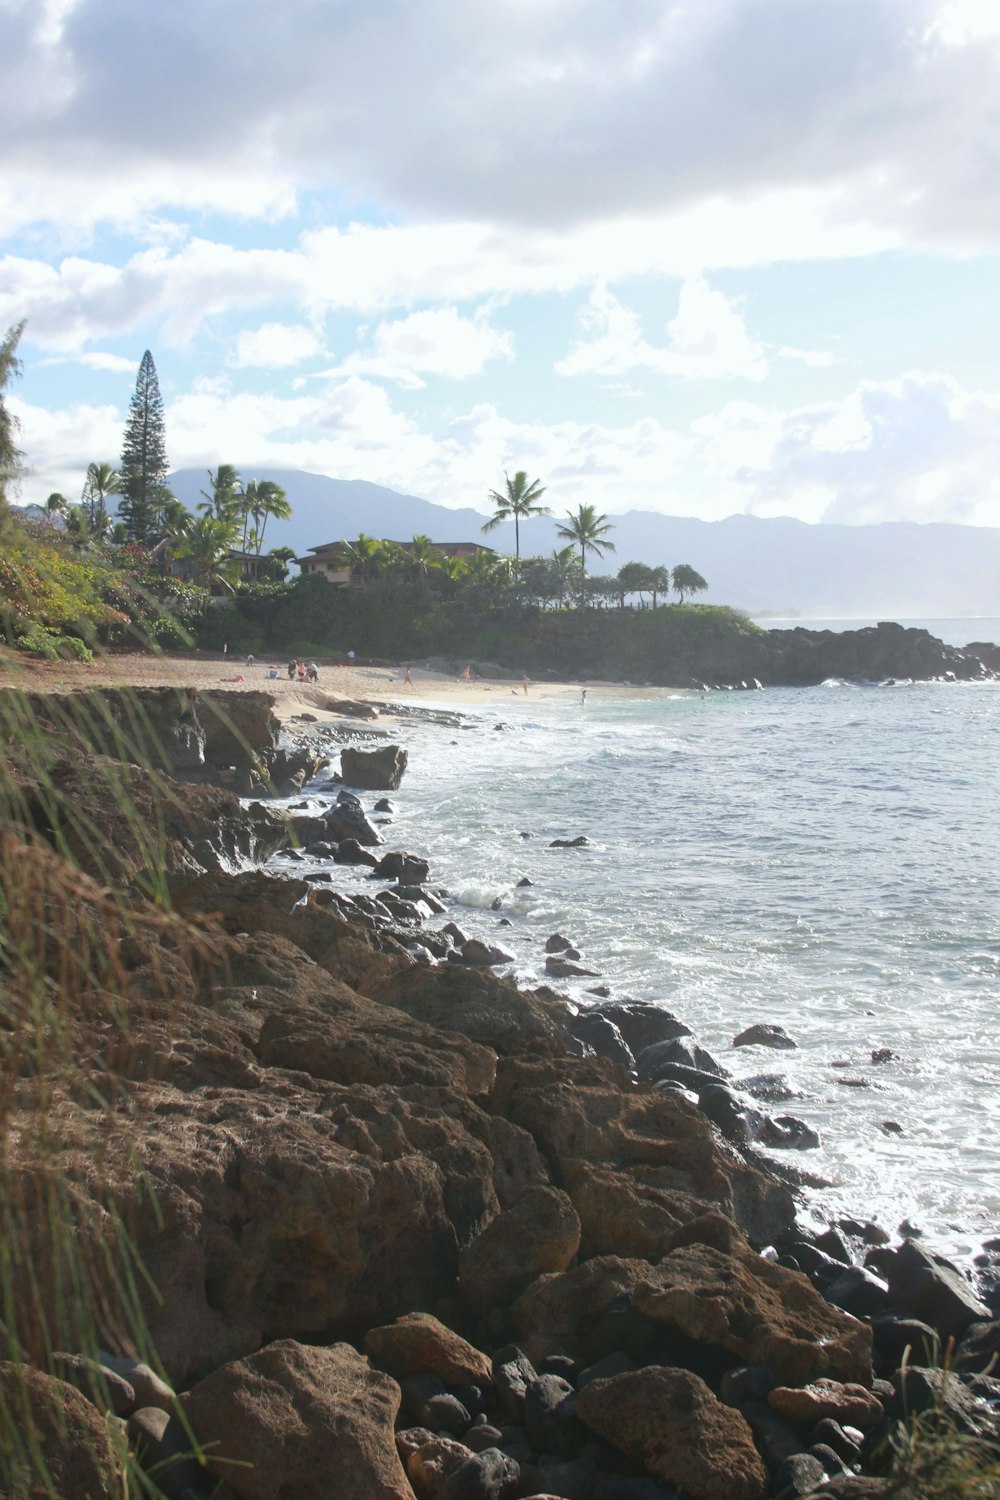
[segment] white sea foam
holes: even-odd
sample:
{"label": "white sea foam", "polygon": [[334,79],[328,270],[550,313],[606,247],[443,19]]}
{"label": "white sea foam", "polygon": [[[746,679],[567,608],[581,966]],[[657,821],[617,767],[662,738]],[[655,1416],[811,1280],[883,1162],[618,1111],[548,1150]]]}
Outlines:
{"label": "white sea foam", "polygon": [[[460,925],[515,952],[521,978],[544,976],[544,939],[562,930],[612,990],[656,1000],[678,1013],[736,1074],[780,1070],[805,1096],[789,1108],[819,1130],[824,1145],[802,1163],[838,1184],[819,1199],[818,1211],[874,1214],[891,1229],[905,1216],[921,1223],[936,1242],[954,1248],[997,1227],[1000,1194],[995,1168],[1000,1072],[994,1016],[1000,949],[1000,685],[914,685],[897,694],[794,689],[700,697],[645,693],[634,700],[590,698],[585,708],[557,699],[505,707],[515,732],[495,736],[489,715],[454,745],[433,729],[406,726],[411,765],[398,797],[392,842],[429,856],[433,881],[454,891]],[[749,1023],[780,1023],[800,1042],[797,1052],[731,1051],[731,1038]],[[592,842],[584,849],[553,849],[550,842],[582,833]],[[582,1001],[597,979],[564,986]],[[890,1047],[893,1059],[873,1065],[871,1051]],[[883,1133],[886,1120],[902,1125],[902,1136]]]}

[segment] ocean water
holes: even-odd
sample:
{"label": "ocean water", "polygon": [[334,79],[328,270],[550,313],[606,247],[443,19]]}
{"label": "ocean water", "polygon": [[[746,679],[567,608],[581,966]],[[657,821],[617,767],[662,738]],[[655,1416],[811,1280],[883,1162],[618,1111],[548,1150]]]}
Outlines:
{"label": "ocean water", "polygon": [[[1000,1226],[1000,1033],[1000,684],[830,685],[707,695],[649,688],[627,696],[545,699],[497,687],[489,707],[470,709],[461,730],[410,722],[398,735],[411,754],[388,839],[431,860],[431,884],[448,888],[454,903],[448,915],[468,932],[500,943],[515,956],[510,972],[526,984],[544,979],[544,941],[555,930],[571,938],[598,978],[559,982],[559,987],[588,1004],[587,987],[605,982],[615,995],[646,998],[677,1013],[736,1079],[761,1072],[782,1072],[802,1097],[770,1109],[803,1118],[821,1134],[820,1150],[783,1155],[833,1184],[808,1196],[808,1211],[821,1220],[843,1213],[873,1217],[890,1231],[907,1218],[940,1248],[963,1257]],[[795,1052],[731,1048],[732,1038],[753,1022],[777,1023],[796,1040]],[[362,872],[337,868],[343,887],[373,890]],[[551,840],[582,834],[590,841],[584,849],[552,849]],[[871,1053],[891,1048],[892,1060],[875,1065]]]}

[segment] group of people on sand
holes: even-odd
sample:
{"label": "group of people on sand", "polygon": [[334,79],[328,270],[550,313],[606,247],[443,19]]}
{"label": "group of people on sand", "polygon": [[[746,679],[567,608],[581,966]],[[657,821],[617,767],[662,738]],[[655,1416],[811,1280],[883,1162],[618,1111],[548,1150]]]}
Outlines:
{"label": "group of people on sand", "polygon": [[287,676],[290,681],[297,681],[301,683],[318,683],[318,667],[315,661],[307,663],[298,659],[291,659],[287,665]]}

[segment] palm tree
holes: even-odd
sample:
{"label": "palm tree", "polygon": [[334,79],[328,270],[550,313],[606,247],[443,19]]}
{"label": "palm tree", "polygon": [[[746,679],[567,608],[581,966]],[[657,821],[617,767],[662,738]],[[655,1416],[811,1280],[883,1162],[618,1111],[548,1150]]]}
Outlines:
{"label": "palm tree", "polygon": [[427,534],[417,534],[412,537],[411,545],[406,549],[412,565],[413,577],[424,578],[430,569],[438,563],[441,555]]}
{"label": "palm tree", "polygon": [[705,579],[692,567],[686,564],[682,564],[673,568],[672,573],[673,588],[679,597],[679,602],[683,603],[684,595],[707,590],[708,585]]}
{"label": "palm tree", "polygon": [[45,503],[45,508],[51,517],[59,513],[64,513],[67,509],[68,503],[65,497],[59,492],[53,492],[49,494]]}
{"label": "palm tree", "polygon": [[235,584],[239,576],[240,562],[231,555],[239,531],[237,518],[225,519],[204,515],[192,518],[186,534],[176,548],[175,555],[190,562],[195,581],[208,589],[219,585],[235,593]]}
{"label": "palm tree", "polygon": [[[259,557],[262,550],[267,521],[269,517],[279,520],[289,519],[292,514],[292,509],[283,488],[273,481],[253,481],[245,486],[241,503],[244,516],[243,550],[253,550]],[[253,523],[252,530],[249,523],[252,517]]]}
{"label": "palm tree", "polygon": [[657,599],[659,594],[668,592],[670,585],[670,569],[664,565],[659,565],[650,569],[650,586],[652,597],[652,607],[657,609]]}
{"label": "palm tree", "polygon": [[268,556],[273,560],[275,576],[279,581],[284,581],[288,575],[288,565],[296,560],[296,551],[286,545],[270,549]]}
{"label": "palm tree", "polygon": [[88,464],[80,503],[85,507],[88,527],[91,534],[101,541],[107,535],[109,520],[106,501],[108,496],[121,493],[119,472],[109,463],[95,461]]}
{"label": "palm tree", "polygon": [[352,571],[360,571],[363,584],[367,587],[372,574],[377,568],[379,563],[386,559],[385,543],[360,531],[357,538],[353,543],[345,543],[344,547],[352,566]]}
{"label": "palm tree", "polygon": [[572,544],[553,551],[550,563],[550,568],[554,587],[556,591],[556,601],[561,607],[567,598],[571,596],[573,589],[579,587],[578,565]]}
{"label": "palm tree", "polygon": [[558,534],[579,545],[582,577],[586,579],[586,553],[589,548],[600,558],[607,551],[615,551],[614,544],[607,540],[608,533],[614,528],[605,515],[598,515],[593,505],[580,504],[575,515],[567,511],[568,524],[557,525]]}
{"label": "palm tree", "polygon": [[537,504],[545,491],[538,479],[529,483],[526,471],[516,471],[513,479],[505,472],[505,494],[492,489],[488,496],[495,506],[494,516],[481,528],[483,532],[489,532],[513,517],[515,525],[515,551],[516,565],[520,563],[519,538],[519,524],[521,519],[551,514],[549,508]]}
{"label": "palm tree", "polygon": [[173,546],[182,542],[188,535],[195,523],[196,519],[176,496],[171,495],[166,499],[161,514],[160,529],[173,551]]}
{"label": "palm tree", "polygon": [[203,501],[196,509],[217,519],[235,518],[241,521],[245,519],[243,504],[244,494],[241,476],[234,466],[229,464],[220,464],[215,473],[208,471],[211,492],[201,491]]}

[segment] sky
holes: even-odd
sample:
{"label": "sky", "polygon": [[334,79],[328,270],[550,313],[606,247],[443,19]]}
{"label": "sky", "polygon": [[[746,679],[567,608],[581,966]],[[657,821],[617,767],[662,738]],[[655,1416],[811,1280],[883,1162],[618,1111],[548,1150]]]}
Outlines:
{"label": "sky", "polygon": [[43,502],[53,489],[77,499],[89,461],[115,461],[142,351],[152,350],[165,404],[171,467],[292,467],[385,485],[447,505],[488,509],[487,493],[519,468],[544,483],[552,509],[650,510],[711,520],[738,513],[857,524],[900,520],[1000,524],[1000,0],[464,0],[161,0],[0,0],[0,331],[25,318],[22,377],[8,395],[29,464],[20,499]]}

